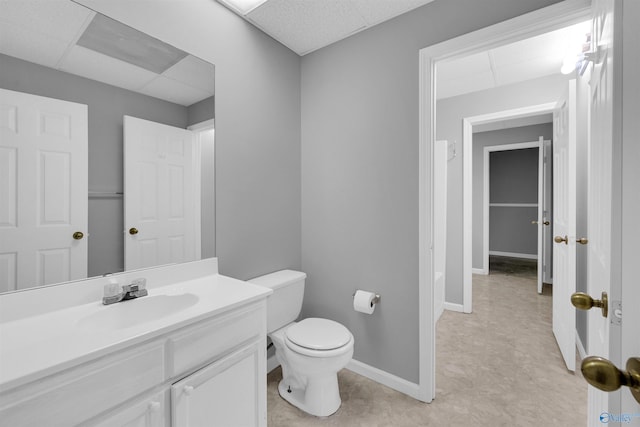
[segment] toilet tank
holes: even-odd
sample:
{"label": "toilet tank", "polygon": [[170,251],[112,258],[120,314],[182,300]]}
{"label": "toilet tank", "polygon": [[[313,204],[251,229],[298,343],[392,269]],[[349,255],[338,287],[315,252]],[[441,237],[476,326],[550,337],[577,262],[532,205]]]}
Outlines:
{"label": "toilet tank", "polygon": [[270,288],[274,291],[267,299],[267,333],[271,333],[296,320],[300,313],[302,306],[306,273],[290,270],[282,270],[255,278],[247,281],[254,284]]}

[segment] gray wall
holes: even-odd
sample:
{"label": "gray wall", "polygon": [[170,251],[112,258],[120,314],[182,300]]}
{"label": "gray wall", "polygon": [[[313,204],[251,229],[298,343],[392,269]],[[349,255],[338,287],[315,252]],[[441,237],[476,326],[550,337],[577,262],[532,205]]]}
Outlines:
{"label": "gray wall", "polygon": [[[529,204],[538,202],[538,175],[539,151],[536,147],[518,150],[506,151],[498,151],[490,153],[489,182],[489,194],[490,204],[499,203],[524,203]],[[507,252],[516,254],[537,255],[537,227],[530,223],[537,218],[537,207],[514,207],[490,206],[489,251]]]}
{"label": "gray wall", "polygon": [[[462,122],[463,118],[527,106],[557,101],[565,87],[568,76],[555,75],[521,83],[444,99],[437,101],[436,131],[437,139],[444,139],[455,142],[458,155],[449,163],[448,176],[447,271],[447,280],[445,301],[456,304],[462,304],[463,272],[461,260],[463,255],[463,232],[462,228],[463,214],[463,165]],[[478,229],[474,222],[473,229]]]}
{"label": "gray wall", "polygon": [[[472,229],[473,233],[472,242],[472,267],[480,269],[484,266],[482,257],[484,232],[483,228],[484,214],[483,210],[484,148],[488,146],[537,141],[539,137],[543,136],[545,140],[551,140],[553,131],[552,123],[518,127],[485,132],[473,133],[473,159],[472,163],[473,173],[473,208]],[[537,203],[537,194],[527,194],[528,203]],[[538,216],[535,208],[531,208],[526,214],[535,215],[528,220],[534,219]],[[521,252],[537,254],[537,239],[532,242],[534,246],[533,252]],[[531,230],[537,238],[537,229],[532,225]],[[537,180],[537,157],[535,159],[536,174],[534,179]],[[496,228],[490,226],[490,234]],[[537,181],[536,181],[534,189],[537,193]],[[490,250],[502,250],[495,248],[490,247]],[[535,152],[535,156],[537,156],[537,150],[530,150]],[[496,199],[491,202],[501,202]],[[492,197],[494,190],[490,190]],[[497,210],[506,208],[493,208]]]}
{"label": "gray wall", "polygon": [[216,68],[216,153],[216,248],[221,274],[246,279],[284,268],[300,269],[301,238],[300,105],[300,57],[215,1],[207,0],[173,1],[82,0],[80,2],[214,64]]}
{"label": "gray wall", "polygon": [[[105,84],[4,55],[0,55],[0,88],[29,93],[88,105],[89,152],[88,157],[88,187],[90,191],[100,191],[123,192],[123,114],[183,128],[188,125],[188,112],[186,107]],[[124,269],[123,201],[121,197],[108,198],[89,198],[88,245],[88,276],[93,276],[111,272],[118,272]]]}
{"label": "gray wall", "polygon": [[[355,336],[355,359],[412,382],[418,382],[418,303],[418,85],[419,49],[553,3],[553,0],[534,0],[523,2],[504,0],[437,0],[432,3],[310,54],[302,58],[302,267],[308,276],[303,316],[323,316],[342,322]],[[371,317],[352,310],[352,294],[357,288],[377,291],[383,299]],[[456,216],[461,204],[461,191],[452,193],[451,230],[461,229],[461,217]],[[454,135],[439,133],[437,139],[461,140],[461,123],[456,120]],[[461,236],[454,236],[452,253],[459,264],[462,255]],[[457,180],[461,186],[461,169],[451,163],[451,177],[459,173]],[[461,294],[461,273],[453,272],[452,281],[459,281]]]}

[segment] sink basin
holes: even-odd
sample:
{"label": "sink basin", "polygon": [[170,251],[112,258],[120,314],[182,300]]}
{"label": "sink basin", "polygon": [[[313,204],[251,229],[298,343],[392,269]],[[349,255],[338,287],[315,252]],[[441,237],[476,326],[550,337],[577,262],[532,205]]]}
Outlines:
{"label": "sink basin", "polygon": [[199,299],[196,295],[188,293],[176,295],[162,295],[148,296],[120,302],[107,306],[101,307],[100,311],[88,315],[78,320],[78,325],[85,328],[103,329],[124,329],[132,327],[148,322],[158,320],[186,309],[197,303]]}

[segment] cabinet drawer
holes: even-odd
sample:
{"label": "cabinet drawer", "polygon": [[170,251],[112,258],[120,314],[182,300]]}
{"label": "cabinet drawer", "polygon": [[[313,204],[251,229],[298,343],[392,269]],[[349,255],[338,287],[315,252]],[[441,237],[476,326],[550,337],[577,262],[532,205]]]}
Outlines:
{"label": "cabinet drawer", "polygon": [[239,344],[257,336],[266,335],[266,304],[262,302],[247,308],[207,322],[201,325],[190,328],[183,333],[175,334],[168,340],[168,354],[172,354],[173,358],[168,364],[168,377],[174,377],[189,371],[215,359],[235,348]]}
{"label": "cabinet drawer", "polygon": [[1,396],[0,418],[4,426],[69,426],[78,424],[163,382],[164,362],[164,348],[162,343],[155,343],[118,354],[107,356],[99,360],[18,388],[7,394]]}

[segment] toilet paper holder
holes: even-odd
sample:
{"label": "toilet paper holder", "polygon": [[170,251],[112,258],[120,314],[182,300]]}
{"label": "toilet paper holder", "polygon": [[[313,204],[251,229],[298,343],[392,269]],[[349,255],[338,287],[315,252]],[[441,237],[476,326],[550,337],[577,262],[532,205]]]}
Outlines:
{"label": "toilet paper holder", "polygon": [[[374,298],[371,301],[371,305],[379,303],[381,296],[379,294],[375,294]],[[355,297],[355,291],[352,295],[352,297]]]}

